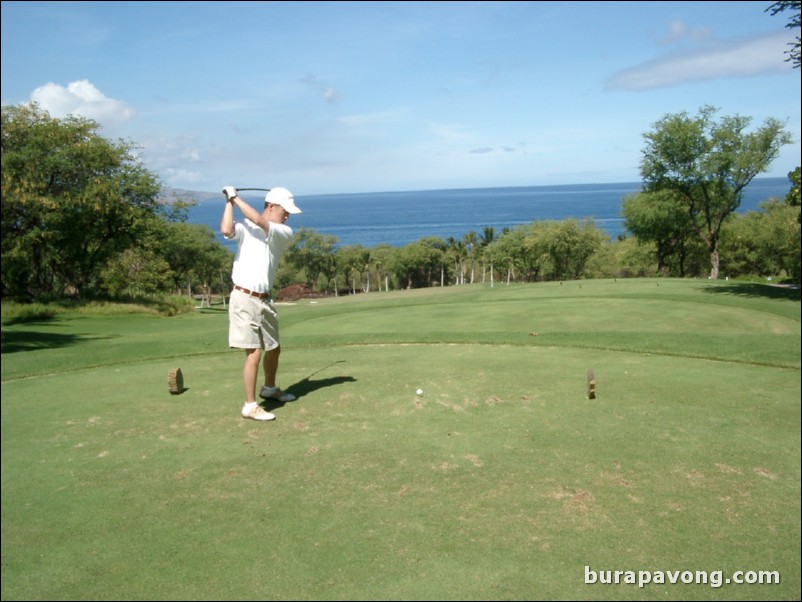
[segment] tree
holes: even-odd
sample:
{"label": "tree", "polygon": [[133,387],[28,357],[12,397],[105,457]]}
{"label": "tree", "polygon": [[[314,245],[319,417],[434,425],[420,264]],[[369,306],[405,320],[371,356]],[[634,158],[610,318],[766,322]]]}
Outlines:
{"label": "tree", "polygon": [[486,279],[487,258],[486,249],[492,243],[495,237],[495,231],[493,227],[485,227],[479,241],[479,252],[482,264],[482,282],[484,283]]}
{"label": "tree", "polygon": [[378,291],[382,291],[382,281],[384,284],[384,291],[390,291],[390,285],[389,268],[392,264],[396,249],[390,245],[386,244],[381,244],[371,249],[371,256],[377,281],[377,287]]}
{"label": "tree", "polygon": [[445,262],[447,243],[438,237],[426,237],[401,247],[393,256],[389,268],[395,276],[399,286],[404,286],[408,289],[432,286],[435,278],[435,274],[439,274],[445,267]]}
{"label": "tree", "polygon": [[338,249],[336,253],[337,265],[345,271],[344,275],[346,282],[350,281],[351,293],[356,294],[358,285],[362,292],[369,292],[370,284],[370,276],[369,269],[371,261],[371,257],[370,250],[360,245],[352,245]]}
{"label": "tree", "polygon": [[149,249],[139,248],[129,248],[111,260],[102,272],[102,282],[107,292],[115,297],[126,296],[139,297],[160,292],[170,285],[173,275],[167,262]]}
{"label": "tree", "polygon": [[701,244],[688,214],[684,207],[681,199],[673,190],[664,190],[648,193],[639,193],[625,197],[621,210],[625,220],[625,226],[642,244],[653,243],[654,254],[657,261],[657,273],[664,276],[686,276],[687,261],[692,250]]}
{"label": "tree", "polygon": [[508,286],[515,277],[516,269],[521,269],[526,262],[526,238],[529,232],[527,228],[520,227],[512,229],[505,228],[500,236],[495,238],[484,250],[491,265],[491,286],[495,280],[494,270],[506,269],[506,281]]}
{"label": "tree", "polygon": [[454,264],[454,269],[455,285],[460,285],[465,283],[465,261],[468,256],[468,251],[465,242],[457,239],[451,235],[446,242],[448,246],[447,252],[453,260]]}
{"label": "tree", "polygon": [[787,277],[795,282],[799,282],[800,274],[800,227],[797,210],[778,199],[772,199],[763,203],[760,211],[751,211],[742,216],[737,215],[727,222],[722,232],[722,249],[726,249],[726,258],[722,262],[722,268],[728,276],[750,276],[754,275]]}
{"label": "tree", "polygon": [[[776,15],[787,10],[795,11],[786,25],[788,29],[802,28],[802,3],[798,0],[784,0],[782,1],[773,3],[766,11],[771,11],[772,16]],[[792,183],[792,188],[786,198],[786,203],[792,206],[800,207],[800,166],[788,174],[788,176]],[[802,55],[800,51],[802,44],[802,38],[797,31],[796,42],[787,44],[792,47],[786,52],[789,56],[786,61],[791,62],[794,68],[799,68],[802,61]],[[802,224],[802,215],[798,214],[797,222]]]}
{"label": "tree", "polygon": [[547,275],[552,279],[558,280],[567,279],[578,279],[583,277],[588,260],[602,247],[605,235],[589,220],[578,221],[574,218],[553,223],[554,227],[550,229],[548,240],[549,255],[555,272]]}
{"label": "tree", "polygon": [[618,236],[616,241],[605,241],[602,245],[588,260],[585,271],[586,277],[595,279],[608,278],[622,278],[645,277],[653,276],[656,272],[655,255],[652,243],[645,243],[632,236]]}
{"label": "tree", "polygon": [[792,184],[792,186],[785,198],[786,204],[793,207],[799,207],[802,203],[802,194],[800,186],[800,182],[801,176],[800,171],[800,167],[796,167],[794,171],[788,173],[788,177]]}
{"label": "tree", "polygon": [[321,276],[326,282],[326,288],[333,280],[335,295],[337,291],[336,276],[335,247],[338,240],[335,235],[323,235],[312,229],[302,227],[295,233],[292,244],[286,252],[282,265],[293,268],[298,274],[303,271],[306,285],[310,288],[315,288]]}
{"label": "tree", "polygon": [[146,223],[146,217],[160,211],[156,199],[160,189],[157,178],[139,163],[129,142],[111,142],[99,136],[97,123],[80,117],[52,118],[35,104],[2,107],[2,296],[32,299],[55,295],[83,296],[97,291],[101,272],[109,260],[135,244]]}
{"label": "tree", "polygon": [[470,283],[473,284],[475,280],[475,271],[476,263],[479,252],[479,248],[480,240],[478,235],[474,230],[465,234],[462,241],[465,246],[467,252],[467,256],[470,261]]}
{"label": "tree", "polygon": [[551,220],[535,222],[524,230],[523,248],[518,263],[518,267],[525,281],[540,281],[578,279],[583,276],[587,262],[593,254],[601,248],[604,235],[590,220],[579,221],[574,218],[560,221]]}
{"label": "tree", "polygon": [[152,242],[151,246],[166,260],[174,275],[174,286],[178,290],[185,286],[187,295],[193,296],[193,285],[199,285],[204,299],[210,304],[213,290],[213,283],[220,283],[218,290],[224,293],[229,290],[229,279],[234,255],[217,240],[215,232],[208,226],[195,224],[175,223],[168,223],[161,226],[160,238]]}
{"label": "tree", "polygon": [[713,119],[717,109],[706,106],[701,108],[697,117],[689,117],[687,113],[669,114],[654,124],[654,129],[644,135],[646,143],[641,164],[641,171],[645,192],[673,191],[682,202],[696,231],[706,245],[710,259],[710,277],[716,279],[719,275],[719,236],[723,221],[740,206],[744,189],[757,174],[767,171],[771,163],[778,155],[781,147],[792,142],[791,135],[778,120],[770,118],[756,131],[749,133],[745,131],[751,122],[750,118],[739,116],[724,116],[717,124]]}
{"label": "tree", "polygon": [[[772,16],[776,15],[787,10],[796,11],[791,16],[789,21],[785,27],[791,29],[802,27],[802,8],[801,10],[802,3],[798,0],[783,0],[772,4],[766,10],[766,12],[770,11]],[[798,34],[795,42],[787,44],[792,47],[786,52],[789,56],[785,61],[791,62],[794,68],[800,68],[801,57],[800,52],[800,47],[802,44],[801,38]]]}

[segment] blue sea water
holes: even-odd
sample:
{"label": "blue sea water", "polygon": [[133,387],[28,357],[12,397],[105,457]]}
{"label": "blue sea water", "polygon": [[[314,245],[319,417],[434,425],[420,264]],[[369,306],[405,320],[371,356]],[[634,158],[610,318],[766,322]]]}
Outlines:
{"label": "blue sea water", "polygon": [[[620,183],[392,192],[296,196],[296,203],[304,213],[291,216],[288,224],[296,231],[302,227],[337,238],[339,246],[361,245],[369,249],[382,244],[400,247],[425,237],[454,238],[460,240],[465,234],[474,231],[481,237],[486,227],[492,227],[498,237],[504,228],[513,228],[540,220],[590,219],[613,239],[626,232],[621,211],[623,198],[641,190],[640,182]],[[770,198],[784,198],[790,189],[790,181],[786,178],[755,178],[746,189],[739,213],[760,209],[759,205]],[[222,238],[219,229],[224,200],[203,201],[189,211],[188,223],[209,225],[218,235],[220,241],[233,249],[233,243]],[[243,193],[243,197],[259,210],[263,207],[264,193]]]}

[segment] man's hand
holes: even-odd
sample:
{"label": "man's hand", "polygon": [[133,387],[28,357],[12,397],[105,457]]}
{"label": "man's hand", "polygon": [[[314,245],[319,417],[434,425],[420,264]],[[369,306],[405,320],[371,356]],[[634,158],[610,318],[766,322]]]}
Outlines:
{"label": "man's hand", "polygon": [[226,186],[223,188],[223,192],[226,197],[227,202],[233,202],[233,200],[238,194],[237,189],[232,186]]}

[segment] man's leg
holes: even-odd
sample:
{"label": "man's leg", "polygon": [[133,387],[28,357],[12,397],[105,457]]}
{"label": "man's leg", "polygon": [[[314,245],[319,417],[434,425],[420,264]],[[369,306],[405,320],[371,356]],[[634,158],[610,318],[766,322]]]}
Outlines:
{"label": "man's leg", "polygon": [[277,387],[276,382],[280,354],[282,349],[279,346],[269,351],[266,351],[263,363],[264,374],[265,378],[265,384],[260,391],[260,396],[264,399],[271,399],[286,402],[294,401],[296,398],[293,394],[285,392]]}
{"label": "man's leg", "polygon": [[279,358],[281,351],[280,345],[273,349],[266,351],[264,357],[263,366],[266,386],[272,388],[276,387],[276,381],[279,362]]}
{"label": "man's leg", "polygon": [[276,418],[272,413],[266,411],[260,406],[256,402],[255,392],[261,356],[261,349],[246,349],[246,357],[243,372],[243,381],[246,398],[246,402],[242,409],[242,416],[259,421],[268,421]]}
{"label": "man's leg", "polygon": [[256,386],[261,356],[261,349],[245,349],[246,357],[243,370],[243,380],[246,402],[250,403],[256,401]]}

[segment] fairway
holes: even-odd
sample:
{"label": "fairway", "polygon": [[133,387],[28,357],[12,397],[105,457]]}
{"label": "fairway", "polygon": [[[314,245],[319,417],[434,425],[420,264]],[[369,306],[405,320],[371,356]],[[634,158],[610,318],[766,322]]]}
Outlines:
{"label": "fairway", "polygon": [[[3,324],[2,391],[2,600],[128,599],[133,600],[565,600],[792,600],[800,598],[800,292],[763,285],[683,280],[618,280],[516,285],[477,285],[320,299],[279,306],[283,351],[278,380],[298,401],[268,407],[278,418],[267,425],[240,419],[242,352],[227,349],[227,315],[219,306],[172,318],[141,315],[63,316],[47,321]],[[167,372],[179,367],[187,390],[178,396],[168,393]],[[659,574],[674,574],[678,583],[625,583],[627,572],[659,580]],[[620,584],[585,583],[593,575],[621,571]],[[737,583],[739,576],[779,575],[779,583]],[[596,375],[596,399],[588,399],[588,370]]]}

